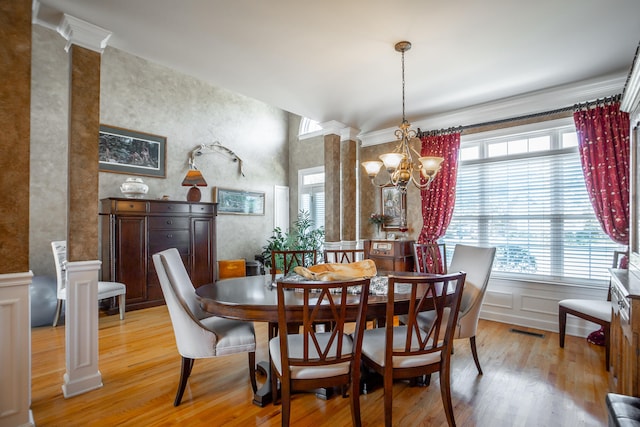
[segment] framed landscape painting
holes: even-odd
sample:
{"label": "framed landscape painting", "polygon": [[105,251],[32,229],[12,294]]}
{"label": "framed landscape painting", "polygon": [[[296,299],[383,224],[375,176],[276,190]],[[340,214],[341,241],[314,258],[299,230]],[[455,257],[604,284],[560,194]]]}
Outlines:
{"label": "framed landscape painting", "polygon": [[254,192],[238,190],[234,190],[214,187],[213,192],[212,199],[214,203],[218,203],[218,214],[258,215],[265,215],[265,192]]}
{"label": "framed landscape painting", "polygon": [[100,125],[99,138],[99,171],[166,178],[166,137],[105,125]]}

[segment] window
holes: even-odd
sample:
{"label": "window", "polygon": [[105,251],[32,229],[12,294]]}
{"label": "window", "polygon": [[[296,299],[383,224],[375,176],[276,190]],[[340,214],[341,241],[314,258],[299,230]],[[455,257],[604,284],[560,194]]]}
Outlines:
{"label": "window", "polygon": [[613,253],[618,247],[602,230],[594,214],[586,190],[578,150],[578,144],[574,126],[570,125],[507,136],[461,142],[455,209],[451,223],[443,240],[452,252],[456,243],[497,246],[493,271],[512,275],[533,276],[538,280],[553,281],[583,281],[604,280],[609,277],[607,268],[611,266]]}
{"label": "window", "polygon": [[324,188],[325,174],[323,166],[314,168],[304,169],[299,170],[299,196],[298,211],[303,210],[309,212],[314,225],[313,228],[317,229],[324,226],[325,222],[325,192]]}
{"label": "window", "polygon": [[305,117],[301,120],[299,130],[299,139],[304,139],[313,137],[318,135],[322,135],[323,130],[318,122]]}

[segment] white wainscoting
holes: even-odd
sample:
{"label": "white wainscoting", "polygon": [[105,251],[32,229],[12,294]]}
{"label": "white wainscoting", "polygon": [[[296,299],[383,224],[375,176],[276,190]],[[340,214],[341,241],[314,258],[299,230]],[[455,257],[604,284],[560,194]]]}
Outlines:
{"label": "white wainscoting", "polygon": [[[526,281],[516,281],[503,278],[491,277],[481,311],[480,317],[484,319],[555,332],[558,332],[558,302],[564,299],[573,298],[606,300],[608,291],[608,284],[601,284],[596,286],[564,285]],[[567,334],[576,336],[585,337],[593,331],[599,329],[597,325],[569,315],[567,321]]]}
{"label": "white wainscoting", "polygon": [[31,336],[30,313],[30,295],[29,286],[33,280],[31,271],[22,273],[0,274],[0,360],[3,362],[0,367],[0,426],[35,426],[31,410]]}

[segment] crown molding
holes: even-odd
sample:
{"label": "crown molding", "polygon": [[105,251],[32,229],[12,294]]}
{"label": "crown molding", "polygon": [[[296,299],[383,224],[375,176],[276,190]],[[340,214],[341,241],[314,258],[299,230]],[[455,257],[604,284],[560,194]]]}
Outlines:
{"label": "crown molding", "polygon": [[[626,77],[622,72],[603,77],[529,93],[446,113],[435,115],[425,119],[412,121],[412,129],[431,130],[459,126],[465,126],[547,111],[570,106],[574,104],[621,93],[625,83]],[[359,135],[363,146],[375,145],[395,141],[395,128],[389,128]]]}
{"label": "crown molding", "polygon": [[348,127],[345,124],[334,120],[320,123],[319,124],[323,131],[323,135],[330,135],[332,134],[337,135],[341,135],[343,129]]}
{"label": "crown molding", "polygon": [[355,128],[350,127],[346,127],[341,130],[341,142],[350,141],[355,141],[360,132],[360,130]]}
{"label": "crown molding", "polygon": [[73,44],[101,53],[103,52],[112,33],[102,28],[87,22],[66,14],[63,14],[62,20],[58,26],[57,30],[67,41],[65,48],[67,52],[72,44]]}

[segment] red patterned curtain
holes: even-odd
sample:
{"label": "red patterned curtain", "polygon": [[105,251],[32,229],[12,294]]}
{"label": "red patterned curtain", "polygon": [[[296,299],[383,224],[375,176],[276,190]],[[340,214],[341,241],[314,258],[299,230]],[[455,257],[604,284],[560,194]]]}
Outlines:
{"label": "red patterned curtain", "polygon": [[[458,155],[460,144],[460,132],[448,130],[424,134],[420,138],[422,142],[421,156],[439,156],[444,158],[440,170],[428,189],[421,191],[423,227],[418,238],[418,243],[429,244],[437,244],[437,240],[444,236],[451,220],[455,204],[458,161]],[[443,271],[442,257],[437,260],[432,260],[439,265],[432,270]],[[440,254],[440,250],[434,253]]]}
{"label": "red patterned curtain", "polygon": [[575,106],[574,119],[579,141],[579,149],[587,190],[594,210],[603,230],[618,244],[629,245],[629,158],[630,154],[629,137],[630,122],[628,113],[620,111],[619,96],[592,103]]}

